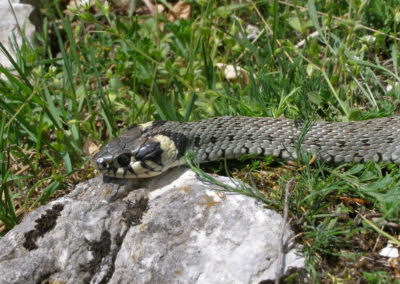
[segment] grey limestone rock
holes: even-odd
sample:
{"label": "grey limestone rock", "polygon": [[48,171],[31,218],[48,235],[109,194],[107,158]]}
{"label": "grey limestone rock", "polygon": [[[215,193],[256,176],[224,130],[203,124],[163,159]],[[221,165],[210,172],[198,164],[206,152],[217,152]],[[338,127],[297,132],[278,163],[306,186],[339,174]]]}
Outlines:
{"label": "grey limestone rock", "polygon": [[[32,212],[24,218],[22,222],[0,240],[0,283],[38,283],[48,281],[52,283],[255,283],[274,278],[278,260],[279,237],[282,217],[275,212],[267,209],[260,203],[249,197],[215,191],[216,186],[203,184],[192,171],[182,168],[172,170],[156,178],[148,180],[139,185],[119,180],[119,184],[103,181],[101,177],[89,180],[76,186],[72,192]],[[283,272],[291,267],[300,268],[304,266],[304,260],[299,253],[289,245],[284,255]],[[283,236],[286,242],[293,234],[287,228]],[[227,183],[232,183],[228,178],[217,177]]]}
{"label": "grey limestone rock", "polygon": [[[35,31],[35,26],[31,22],[29,18],[31,16],[34,9],[32,5],[13,0],[0,0],[0,41],[11,55],[15,57],[15,52],[14,48],[18,47],[21,43],[24,35],[28,41],[32,39]],[[0,65],[7,68],[13,66],[4,53],[0,51]],[[32,4],[38,5],[37,1],[31,0]],[[38,15],[34,14],[37,22]]]}

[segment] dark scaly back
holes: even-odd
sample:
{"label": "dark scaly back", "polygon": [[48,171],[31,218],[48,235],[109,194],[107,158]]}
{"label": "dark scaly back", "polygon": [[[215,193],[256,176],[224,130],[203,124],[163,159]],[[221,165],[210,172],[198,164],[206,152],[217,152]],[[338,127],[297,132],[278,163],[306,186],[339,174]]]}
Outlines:
{"label": "dark scaly back", "polygon": [[[225,157],[230,158],[236,158],[245,154],[270,155],[286,159],[297,157],[296,145],[301,142],[301,149],[318,155],[322,160],[332,163],[340,163],[353,161],[362,162],[369,160],[400,163],[400,117],[394,117],[352,122],[314,122],[309,124],[288,119],[262,118],[231,116],[224,116],[189,123],[167,122],[154,131],[167,131],[185,136],[188,140],[186,148],[194,150],[201,161],[214,161]],[[298,140],[303,131],[305,135],[303,141]]]}

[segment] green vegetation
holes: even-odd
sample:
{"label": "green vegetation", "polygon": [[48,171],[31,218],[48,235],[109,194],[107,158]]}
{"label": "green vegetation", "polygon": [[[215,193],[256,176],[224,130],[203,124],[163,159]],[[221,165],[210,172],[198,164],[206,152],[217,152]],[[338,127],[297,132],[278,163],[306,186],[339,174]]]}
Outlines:
{"label": "green vegetation", "polygon": [[[175,13],[175,19],[168,19],[174,4],[162,1],[165,11],[152,17],[140,1],[126,10],[113,2],[97,2],[92,5],[84,4],[76,8],[61,7],[57,1],[46,0],[42,3],[43,25],[34,45],[24,42],[16,58],[12,72],[0,67],[0,129],[0,217],[3,233],[15,226],[25,212],[66,191],[73,184],[93,176],[87,157],[93,143],[102,144],[128,125],[156,119],[187,121],[222,115],[283,116],[296,119],[348,121],[396,115],[400,101],[399,48],[400,8],[397,0],[343,1],[206,1],[198,0],[188,1],[191,9],[187,19],[179,19],[179,13]],[[376,253],[391,239],[398,244],[400,208],[400,174],[397,166],[371,163],[347,165],[335,168],[322,165],[308,165],[308,161],[297,161],[299,165],[307,165],[301,170],[286,167],[282,161],[266,161],[229,162],[234,173],[259,189],[251,194],[266,201],[270,207],[282,212],[284,205],[284,188],[289,179],[294,178],[296,186],[290,191],[289,205],[291,222],[306,253],[309,273],[315,281],[354,283],[356,279],[374,283],[391,283],[400,269]],[[241,69],[236,79],[227,78],[223,70],[229,64]],[[254,36],[250,36],[250,25],[259,27]]]}

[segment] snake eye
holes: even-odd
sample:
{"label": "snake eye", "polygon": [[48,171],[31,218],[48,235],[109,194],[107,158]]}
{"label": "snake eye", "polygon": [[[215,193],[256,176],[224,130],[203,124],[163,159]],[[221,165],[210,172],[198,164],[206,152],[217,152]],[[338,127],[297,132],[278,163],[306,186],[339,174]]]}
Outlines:
{"label": "snake eye", "polygon": [[119,155],[117,159],[117,160],[120,165],[120,166],[125,167],[129,166],[131,159],[129,158],[131,158],[130,154],[125,153],[120,155]]}

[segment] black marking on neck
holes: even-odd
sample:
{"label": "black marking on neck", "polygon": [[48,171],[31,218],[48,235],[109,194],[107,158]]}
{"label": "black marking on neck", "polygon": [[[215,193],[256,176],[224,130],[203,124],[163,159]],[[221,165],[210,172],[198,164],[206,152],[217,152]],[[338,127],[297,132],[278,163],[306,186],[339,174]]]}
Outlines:
{"label": "black marking on neck", "polygon": [[188,142],[188,138],[183,134],[179,133],[166,131],[162,131],[155,134],[156,135],[160,134],[163,135],[167,136],[169,138],[173,141],[178,152],[177,157],[178,158],[180,158],[185,154]]}
{"label": "black marking on neck", "polygon": [[135,159],[139,161],[148,160],[153,162],[157,164],[161,164],[161,158],[163,151],[160,146],[160,142],[152,142],[150,141],[143,144],[135,155]]}

